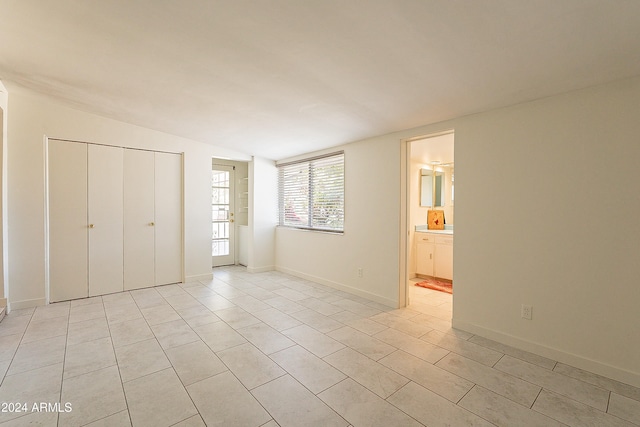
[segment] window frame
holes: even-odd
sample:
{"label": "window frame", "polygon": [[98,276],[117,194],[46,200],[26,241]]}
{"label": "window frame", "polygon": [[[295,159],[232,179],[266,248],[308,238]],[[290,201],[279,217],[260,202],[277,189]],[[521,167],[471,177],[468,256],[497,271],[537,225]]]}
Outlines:
{"label": "window frame", "polygon": [[[278,174],[278,226],[287,228],[337,234],[344,234],[345,214],[345,155],[344,151],[338,151],[312,157],[277,164]],[[314,172],[331,165],[332,160],[337,160],[335,164],[340,166],[342,170],[339,180],[339,184],[331,187],[333,198],[337,195],[340,201],[338,218],[340,223],[339,228],[323,227],[315,222],[318,218],[317,213],[314,217],[314,190],[319,184],[318,180],[327,176],[318,177]],[[285,204],[287,184],[283,181],[285,172],[291,172],[296,169],[303,169],[307,167],[306,174],[307,186],[306,191],[301,191],[302,197],[301,201],[306,201],[306,224],[295,224],[287,221],[287,212]],[[301,211],[295,210],[294,215]],[[331,185],[331,181],[326,181]]]}

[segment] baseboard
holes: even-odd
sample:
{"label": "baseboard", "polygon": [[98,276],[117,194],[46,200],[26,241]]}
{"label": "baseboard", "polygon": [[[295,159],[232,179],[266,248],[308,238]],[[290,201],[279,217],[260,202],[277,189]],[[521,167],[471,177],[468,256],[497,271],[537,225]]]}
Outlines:
{"label": "baseboard", "polygon": [[8,313],[13,310],[17,310],[27,308],[42,306],[46,304],[46,298],[39,298],[37,299],[26,300],[9,302],[8,307]]}
{"label": "baseboard", "polygon": [[276,267],[276,270],[294,276],[317,283],[367,299],[384,305],[393,308],[398,308],[398,301],[389,299],[355,288],[336,282],[331,281],[323,278],[307,274],[294,270],[282,267]]}
{"label": "baseboard", "polygon": [[252,273],[259,273],[273,271],[276,269],[274,266],[254,267],[248,267],[247,265],[247,272]]}
{"label": "baseboard", "polygon": [[185,283],[201,281],[209,281],[213,279],[213,273],[211,272],[212,273],[203,274],[199,275],[185,276]]}
{"label": "baseboard", "polygon": [[565,364],[627,384],[631,385],[635,387],[640,387],[640,374],[623,369],[601,362],[541,344],[525,340],[512,335],[486,328],[470,323],[462,321],[458,321],[454,318],[452,322],[454,328],[475,334],[516,348],[534,353]]}

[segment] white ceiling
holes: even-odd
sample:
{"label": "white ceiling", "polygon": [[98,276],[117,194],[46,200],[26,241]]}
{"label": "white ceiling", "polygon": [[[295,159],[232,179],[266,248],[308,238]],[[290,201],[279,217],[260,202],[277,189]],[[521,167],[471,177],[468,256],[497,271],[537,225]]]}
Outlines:
{"label": "white ceiling", "polygon": [[560,93],[621,78],[640,75],[640,1],[634,0],[247,0],[1,0],[0,5],[0,79],[64,100],[75,108],[162,131],[272,159],[279,159],[339,144]]}

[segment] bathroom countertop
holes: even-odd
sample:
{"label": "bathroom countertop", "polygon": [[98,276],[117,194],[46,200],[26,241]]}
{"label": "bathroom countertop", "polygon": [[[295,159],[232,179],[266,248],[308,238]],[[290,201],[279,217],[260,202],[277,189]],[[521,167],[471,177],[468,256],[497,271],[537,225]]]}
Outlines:
{"label": "bathroom countertop", "polygon": [[436,230],[430,229],[427,228],[427,225],[419,225],[415,226],[415,231],[418,232],[425,232],[438,234],[453,235],[453,229]]}

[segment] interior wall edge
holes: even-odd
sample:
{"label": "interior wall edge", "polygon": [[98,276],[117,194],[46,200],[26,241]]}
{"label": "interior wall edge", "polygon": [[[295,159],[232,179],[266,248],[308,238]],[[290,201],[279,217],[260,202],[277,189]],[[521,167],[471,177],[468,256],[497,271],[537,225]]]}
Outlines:
{"label": "interior wall edge", "polygon": [[526,351],[593,373],[636,387],[640,387],[640,373],[630,371],[610,365],[606,363],[594,360],[572,353],[531,341],[525,340],[515,336],[491,329],[480,326],[469,322],[459,321],[454,318],[452,321],[453,327],[500,343]]}

